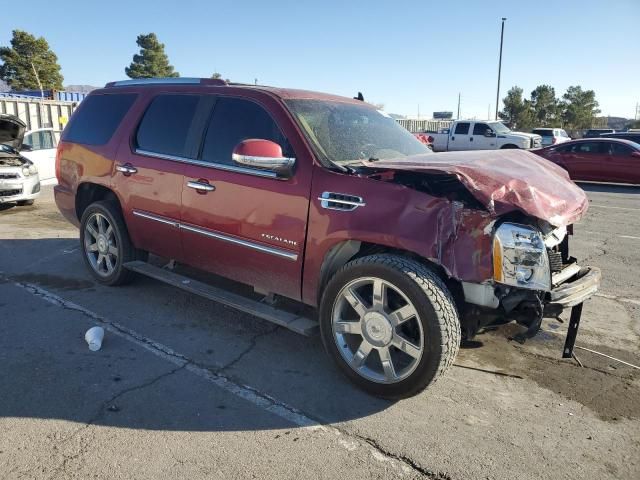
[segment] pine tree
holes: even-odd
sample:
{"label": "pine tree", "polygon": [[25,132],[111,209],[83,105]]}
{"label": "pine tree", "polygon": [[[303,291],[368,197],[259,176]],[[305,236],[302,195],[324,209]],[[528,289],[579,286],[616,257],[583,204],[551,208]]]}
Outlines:
{"label": "pine tree", "polygon": [[138,36],[136,42],[140,49],[140,53],[133,56],[133,60],[129,67],[124,68],[126,75],[131,78],[175,77],[179,77],[179,73],[174,71],[174,67],[170,64],[167,56],[164,50],[164,44],[160,43],[155,33],[148,33],[150,34]]}
{"label": "pine tree", "polygon": [[37,38],[27,32],[14,29],[10,47],[0,47],[0,59],[4,62],[0,67],[0,79],[4,80],[13,90],[36,90],[40,88],[61,90],[63,86],[63,77],[60,72],[60,67],[57,61],[57,56],[51,51],[47,41],[42,37]]}

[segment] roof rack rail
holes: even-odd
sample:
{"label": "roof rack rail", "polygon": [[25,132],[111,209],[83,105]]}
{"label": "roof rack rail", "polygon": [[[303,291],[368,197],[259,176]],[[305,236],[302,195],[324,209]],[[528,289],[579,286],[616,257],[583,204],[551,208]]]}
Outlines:
{"label": "roof rack rail", "polygon": [[108,82],[105,86],[105,88],[122,86],[143,85],[153,85],[163,84],[184,85],[227,85],[227,82],[221,79],[202,78],[190,77],[167,77],[165,78],[143,78]]}

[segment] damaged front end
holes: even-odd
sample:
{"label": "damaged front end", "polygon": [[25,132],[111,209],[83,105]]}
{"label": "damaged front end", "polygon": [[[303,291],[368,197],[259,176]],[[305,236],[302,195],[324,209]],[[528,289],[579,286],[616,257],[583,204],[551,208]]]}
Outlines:
{"label": "damaged front end", "polygon": [[557,317],[567,308],[573,309],[567,344],[563,356],[571,355],[582,304],[598,290],[601,276],[599,268],[581,267],[569,253],[569,237],[572,233],[572,224],[580,219],[587,210],[588,200],[584,192],[568,178],[567,172],[529,152],[505,152],[501,151],[434,154],[387,161],[363,162],[369,172],[382,181],[390,181],[450,202],[437,217],[438,223],[429,227],[437,231],[435,254],[424,256],[444,268],[452,283],[461,286],[458,296],[463,336],[469,339],[486,326],[514,321],[526,328],[515,339],[522,342],[538,333],[544,317]]}

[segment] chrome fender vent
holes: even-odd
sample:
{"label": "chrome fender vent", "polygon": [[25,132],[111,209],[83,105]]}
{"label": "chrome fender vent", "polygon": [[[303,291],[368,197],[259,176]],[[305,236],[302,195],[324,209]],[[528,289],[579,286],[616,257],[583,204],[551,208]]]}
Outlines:
{"label": "chrome fender vent", "polygon": [[347,211],[352,211],[359,207],[367,205],[362,198],[357,196],[331,192],[323,192],[321,196],[317,199],[321,201],[322,208],[334,210]]}

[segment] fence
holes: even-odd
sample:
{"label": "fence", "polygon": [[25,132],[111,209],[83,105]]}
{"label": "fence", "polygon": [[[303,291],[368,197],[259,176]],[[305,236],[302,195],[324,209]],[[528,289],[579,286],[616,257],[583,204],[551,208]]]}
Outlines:
{"label": "fence", "polygon": [[453,121],[437,120],[425,120],[403,119],[398,119],[397,122],[402,126],[408,130],[413,133],[418,133],[427,132],[436,133],[442,129],[449,128]]}
{"label": "fence", "polygon": [[0,113],[15,115],[27,124],[27,130],[34,130],[40,128],[52,128],[57,132],[61,132],[71,115],[77,105],[75,102],[68,102],[49,100],[40,100],[28,97],[15,98],[9,97],[0,97]]}

